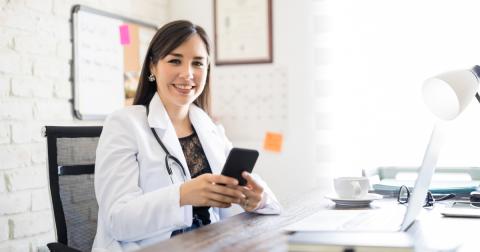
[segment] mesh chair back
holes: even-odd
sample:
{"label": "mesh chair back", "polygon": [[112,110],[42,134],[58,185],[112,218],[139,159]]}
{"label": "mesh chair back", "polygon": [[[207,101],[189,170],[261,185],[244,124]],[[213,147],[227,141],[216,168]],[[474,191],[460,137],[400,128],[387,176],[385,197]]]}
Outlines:
{"label": "mesh chair back", "polygon": [[93,176],[94,170],[95,153],[102,126],[74,127],[45,126],[45,134],[47,138],[49,178],[55,221],[58,242],[62,243],[70,247],[78,249],[82,251],[91,251],[96,231],[97,223],[98,205],[95,197]]}

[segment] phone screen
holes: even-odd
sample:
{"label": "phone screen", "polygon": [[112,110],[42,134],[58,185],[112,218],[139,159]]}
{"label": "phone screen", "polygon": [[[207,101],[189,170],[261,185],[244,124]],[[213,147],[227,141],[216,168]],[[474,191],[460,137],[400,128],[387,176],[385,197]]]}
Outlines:
{"label": "phone screen", "polygon": [[259,155],[258,151],[250,149],[237,148],[233,148],[230,152],[228,156],[222,171],[221,174],[227,176],[232,177],[238,180],[240,185],[246,185],[246,181],[241,175],[243,171],[247,171],[247,172],[251,173],[253,169],[257,159]]}

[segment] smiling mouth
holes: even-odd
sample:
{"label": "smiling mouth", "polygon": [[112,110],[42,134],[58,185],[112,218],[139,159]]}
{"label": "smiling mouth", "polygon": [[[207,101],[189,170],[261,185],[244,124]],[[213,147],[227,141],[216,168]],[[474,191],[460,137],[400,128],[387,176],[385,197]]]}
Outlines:
{"label": "smiling mouth", "polygon": [[194,85],[186,84],[174,84],[172,85],[178,89],[186,90],[190,90],[194,88],[195,87]]}
{"label": "smiling mouth", "polygon": [[172,84],[176,91],[181,94],[184,95],[190,95],[192,91],[193,91],[196,86],[195,85],[187,84]]}

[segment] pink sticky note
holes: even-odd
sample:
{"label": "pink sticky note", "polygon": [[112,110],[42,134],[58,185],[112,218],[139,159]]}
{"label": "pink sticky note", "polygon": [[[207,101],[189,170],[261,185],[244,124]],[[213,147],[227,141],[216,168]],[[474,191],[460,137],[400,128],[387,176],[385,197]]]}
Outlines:
{"label": "pink sticky note", "polygon": [[130,44],[130,37],[128,24],[124,24],[119,27],[120,33],[120,41],[121,45],[126,45]]}

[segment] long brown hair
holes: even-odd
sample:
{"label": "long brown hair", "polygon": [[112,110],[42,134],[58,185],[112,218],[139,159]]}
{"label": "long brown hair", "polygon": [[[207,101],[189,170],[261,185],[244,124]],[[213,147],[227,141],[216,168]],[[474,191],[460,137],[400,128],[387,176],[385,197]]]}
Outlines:
{"label": "long brown hair", "polygon": [[[148,77],[150,74],[150,66],[157,64],[159,60],[165,57],[194,34],[198,34],[204,43],[209,57],[210,55],[210,43],[207,34],[203,28],[186,20],[178,20],[166,24],[159,29],[151,40],[142,68],[138,86],[133,104],[147,106],[157,91],[157,84],[149,81]],[[193,103],[203,109],[206,113],[210,115],[211,104],[210,79],[210,60],[208,60],[206,83],[203,91]]]}

